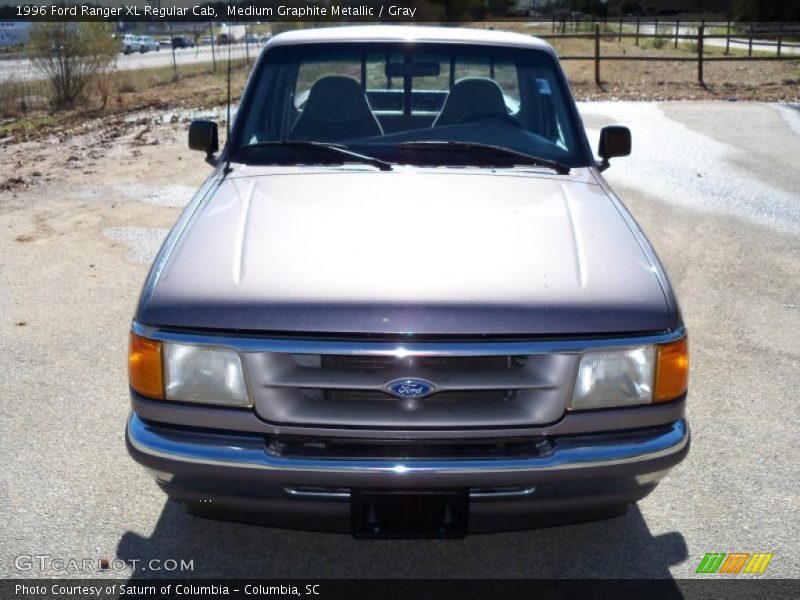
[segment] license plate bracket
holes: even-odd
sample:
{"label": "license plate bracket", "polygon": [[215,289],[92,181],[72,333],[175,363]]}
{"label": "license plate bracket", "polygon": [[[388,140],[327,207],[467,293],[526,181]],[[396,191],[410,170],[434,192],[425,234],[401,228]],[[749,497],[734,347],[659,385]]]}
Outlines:
{"label": "license plate bracket", "polygon": [[467,535],[469,514],[469,490],[392,490],[352,489],[351,494],[351,523],[353,535],[358,538],[459,538]]}

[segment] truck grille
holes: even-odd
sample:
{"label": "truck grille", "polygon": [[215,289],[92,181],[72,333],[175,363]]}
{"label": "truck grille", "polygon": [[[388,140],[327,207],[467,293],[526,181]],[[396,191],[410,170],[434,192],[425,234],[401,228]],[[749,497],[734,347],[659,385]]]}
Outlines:
{"label": "truck grille", "polygon": [[[297,354],[277,352],[247,352],[244,356],[248,380],[258,415],[271,423],[330,429],[356,427],[407,429],[522,427],[554,422],[563,415],[576,366],[577,355],[573,353],[550,353],[523,355],[492,354],[449,355],[444,353],[404,356],[370,353],[368,344],[356,354]],[[390,392],[390,383],[406,379],[421,380],[431,385],[432,393],[420,398],[397,397]]]}

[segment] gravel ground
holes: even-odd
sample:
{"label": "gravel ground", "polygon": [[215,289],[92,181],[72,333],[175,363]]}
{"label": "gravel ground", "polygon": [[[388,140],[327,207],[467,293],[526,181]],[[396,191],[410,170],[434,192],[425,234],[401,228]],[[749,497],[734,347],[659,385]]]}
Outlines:
{"label": "gravel ground", "polygon": [[[582,104],[591,136],[603,124],[619,122],[632,126],[635,155],[614,161],[607,175],[653,241],[679,294],[691,338],[693,365],[689,412],[694,438],[691,454],[655,492],[623,517],[607,521],[518,533],[473,536],[461,541],[357,541],[348,536],[287,531],[196,519],[167,502],[143,470],[124,451],[123,432],[128,405],[125,369],[126,335],[137,296],[156,244],[209,169],[200,156],[185,149],[185,124],[141,125],[6,146],[0,173],[0,291],[0,541],[0,576],[86,576],[47,568],[24,572],[14,566],[18,555],[47,554],[54,558],[193,559],[195,576],[348,577],[690,577],[706,551],[762,551],[776,554],[764,576],[789,577],[798,574],[798,432],[800,420],[797,333],[800,328],[800,171],[797,167],[800,117],[791,107],[741,103]],[[165,575],[127,568],[111,575]]]}

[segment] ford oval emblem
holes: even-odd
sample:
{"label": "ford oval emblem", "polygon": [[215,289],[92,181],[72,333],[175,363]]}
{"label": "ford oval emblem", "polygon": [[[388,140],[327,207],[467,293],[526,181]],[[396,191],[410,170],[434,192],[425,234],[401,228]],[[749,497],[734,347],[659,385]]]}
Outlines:
{"label": "ford oval emblem", "polygon": [[427,396],[434,392],[434,386],[430,383],[426,381],[418,379],[402,379],[390,383],[387,387],[387,391],[391,394],[399,398],[422,398]]}

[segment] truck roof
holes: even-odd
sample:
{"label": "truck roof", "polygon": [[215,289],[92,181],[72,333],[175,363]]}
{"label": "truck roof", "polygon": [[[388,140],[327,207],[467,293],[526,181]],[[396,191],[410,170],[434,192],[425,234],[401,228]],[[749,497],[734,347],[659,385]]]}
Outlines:
{"label": "truck roof", "polygon": [[349,26],[294,30],[276,35],[269,41],[268,46],[340,42],[421,42],[468,44],[482,44],[495,46],[524,47],[552,51],[551,46],[540,38],[517,33],[473,28],[454,27],[405,26],[375,25],[373,26]]}

